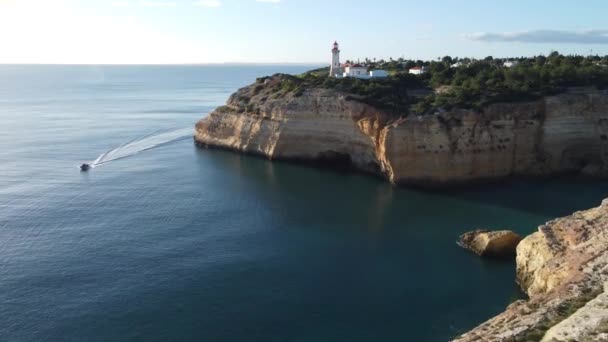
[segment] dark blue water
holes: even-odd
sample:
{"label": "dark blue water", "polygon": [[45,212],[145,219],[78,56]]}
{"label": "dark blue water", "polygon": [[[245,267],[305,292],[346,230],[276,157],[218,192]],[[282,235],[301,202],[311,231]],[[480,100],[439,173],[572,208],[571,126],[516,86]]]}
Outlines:
{"label": "dark blue water", "polygon": [[527,234],[548,219],[598,204],[608,193],[608,183],[563,181],[534,183],[522,182],[445,192],[426,192],[392,187],[378,179],[262,160],[227,152],[197,149],[188,138],[102,165],[85,174],[77,171],[77,165],[129,140],[161,129],[191,127],[195,121],[223,102],[231,92],[260,76],[280,71],[296,73],[308,68],[289,66],[184,66],[180,67],[86,66],[0,66],[0,323],[1,341],[444,341],[499,312],[517,296],[513,264],[482,260],[458,248],[454,242],[460,233],[477,227],[508,228]]}

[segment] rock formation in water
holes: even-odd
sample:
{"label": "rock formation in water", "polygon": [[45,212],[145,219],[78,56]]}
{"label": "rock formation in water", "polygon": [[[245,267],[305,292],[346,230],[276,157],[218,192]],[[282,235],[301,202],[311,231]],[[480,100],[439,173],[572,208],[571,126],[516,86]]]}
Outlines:
{"label": "rock formation in water", "polygon": [[514,257],[516,253],[516,248],[522,238],[517,234],[509,230],[493,231],[480,229],[462,234],[459,239],[458,244],[460,246],[471,251],[480,256],[487,257],[497,257],[501,258],[508,257]]}
{"label": "rock formation in water", "polygon": [[390,182],[423,185],[440,185],[516,176],[538,176],[569,173],[603,176],[607,174],[608,142],[608,94],[600,91],[565,93],[529,102],[491,104],[482,111],[458,109],[421,116],[389,114],[378,108],[362,102],[354,95],[319,87],[287,92],[275,92],[282,76],[278,75],[261,80],[232,94],[225,106],[220,107],[197,123],[194,137],[197,144],[261,155],[270,159],[296,160],[346,165],[354,169],[373,173],[386,177]]}
{"label": "rock formation in water", "polygon": [[553,220],[539,227],[538,231],[523,239],[517,247],[517,280],[522,289],[529,295],[529,300],[519,300],[513,303],[502,313],[456,339],[458,341],[608,341],[608,200],[604,200],[601,206],[585,211],[577,212],[570,216]]}

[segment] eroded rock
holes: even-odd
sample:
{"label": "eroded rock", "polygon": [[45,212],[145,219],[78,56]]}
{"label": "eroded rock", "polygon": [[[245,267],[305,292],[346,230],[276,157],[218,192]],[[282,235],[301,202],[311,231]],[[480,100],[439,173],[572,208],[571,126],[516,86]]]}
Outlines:
{"label": "eroded rock", "polygon": [[465,233],[460,236],[458,243],[461,247],[468,249],[480,256],[489,257],[498,257],[502,258],[507,257],[514,257],[518,243],[522,240],[521,236],[509,230],[491,231],[480,229]]}

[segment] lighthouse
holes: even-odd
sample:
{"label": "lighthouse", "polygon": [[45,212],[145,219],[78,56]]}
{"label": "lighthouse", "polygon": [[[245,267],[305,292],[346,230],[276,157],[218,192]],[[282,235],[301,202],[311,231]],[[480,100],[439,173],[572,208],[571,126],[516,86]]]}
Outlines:
{"label": "lighthouse", "polygon": [[340,54],[339,45],[336,40],[333,45],[332,52],[332,60],[330,68],[329,76],[332,77],[340,77],[342,74],[340,62]]}

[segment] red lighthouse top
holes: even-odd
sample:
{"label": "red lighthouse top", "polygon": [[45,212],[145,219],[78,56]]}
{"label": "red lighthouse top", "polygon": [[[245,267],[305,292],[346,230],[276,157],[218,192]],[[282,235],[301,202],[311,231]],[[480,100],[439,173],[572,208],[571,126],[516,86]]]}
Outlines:
{"label": "red lighthouse top", "polygon": [[332,51],[336,51],[339,50],[339,45],[336,40],[333,45],[333,47]]}

